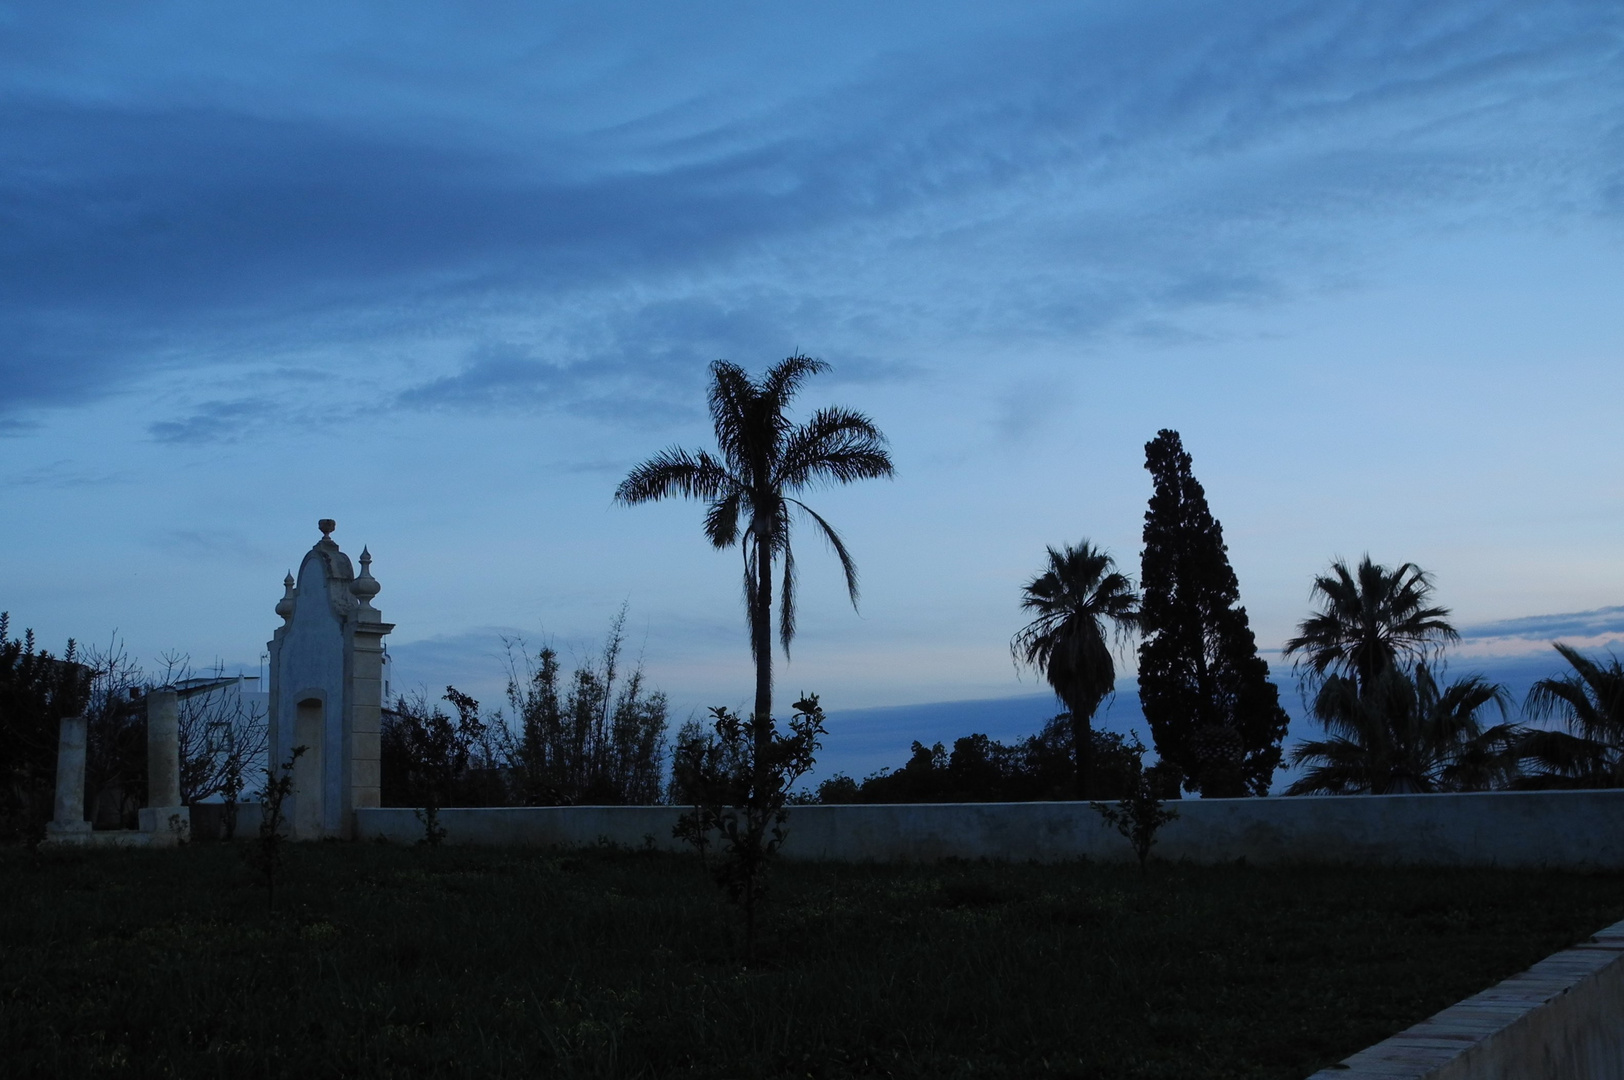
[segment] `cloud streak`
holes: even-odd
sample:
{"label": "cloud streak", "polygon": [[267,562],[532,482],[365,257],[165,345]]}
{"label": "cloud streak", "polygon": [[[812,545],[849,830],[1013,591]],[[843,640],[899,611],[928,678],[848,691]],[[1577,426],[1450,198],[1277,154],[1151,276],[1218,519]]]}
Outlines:
{"label": "cloud streak", "polygon": [[[1616,204],[1618,129],[1595,126],[1624,102],[1618,9],[1605,5],[1438,4],[1417,12],[1349,4],[1152,5],[1114,16],[1051,13],[1033,21],[942,32],[923,50],[900,32],[846,74],[762,98],[730,100],[698,70],[681,108],[653,84],[625,122],[594,128],[490,120],[483,127],[416,124],[361,67],[325,71],[368,108],[253,110],[235,93],[212,105],[148,90],[92,94],[14,76],[0,93],[0,330],[12,346],[0,359],[12,432],[31,409],[73,405],[163,371],[241,367],[276,349],[320,353],[359,341],[412,345],[459,321],[450,362],[399,383],[400,407],[484,411],[518,402],[552,404],[594,417],[646,420],[698,361],[844,343],[889,345],[959,336],[1076,336],[1207,306],[1264,300],[1303,286],[1301,248],[1351,244],[1369,222],[1401,222],[1422,206],[1463,213],[1491,192],[1534,203],[1557,188],[1584,213]],[[222,401],[153,426],[154,438],[175,443],[222,437],[239,402]],[[546,23],[492,23],[481,34],[547,38]],[[480,51],[447,49],[448,69],[478,64]],[[57,48],[72,50],[73,33],[56,25]],[[488,326],[467,325],[467,311],[488,311]],[[1563,133],[1606,130],[1587,144]]]}
{"label": "cloud streak", "polygon": [[1496,639],[1511,639],[1529,641],[1553,641],[1565,638],[1593,638],[1608,635],[1624,635],[1624,606],[1610,606],[1582,612],[1531,616],[1474,625],[1460,630],[1462,639],[1468,641],[1482,641]]}

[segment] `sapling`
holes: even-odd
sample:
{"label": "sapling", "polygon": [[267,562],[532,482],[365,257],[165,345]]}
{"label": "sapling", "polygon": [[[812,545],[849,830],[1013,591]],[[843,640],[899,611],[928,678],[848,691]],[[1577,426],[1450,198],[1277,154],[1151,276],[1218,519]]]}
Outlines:
{"label": "sapling", "polygon": [[221,792],[224,800],[223,809],[223,840],[233,841],[238,818],[238,802],[244,786],[243,777],[243,761],[240,752],[234,750],[226,759],[221,782]]}
{"label": "sapling", "polygon": [[793,785],[812,768],[825,731],[825,717],[816,695],[808,694],[795,703],[787,734],[780,734],[771,716],[761,715],[747,721],[725,708],[711,708],[715,739],[692,741],[678,751],[681,782],[695,806],[680,817],[672,835],[694,845],[703,857],[714,830],[719,858],[711,868],[713,877],[744,916],[746,960],[753,958],[757,903],[766,892],[766,870],[787,836],[787,805]]}
{"label": "sapling", "polygon": [[245,851],[245,857],[261,876],[267,890],[268,909],[274,909],[274,894],[276,879],[285,859],[285,844],[287,839],[282,830],[285,823],[283,805],[287,797],[292,794],[294,785],[293,772],[296,761],[309,749],[301,744],[292,749],[290,758],[277,769],[266,766],[266,780],[260,799],[262,814],[257,842]]}
{"label": "sapling", "polygon": [[1127,747],[1130,752],[1129,781],[1128,793],[1113,806],[1097,801],[1091,803],[1092,808],[1130,842],[1138,858],[1142,876],[1146,873],[1148,857],[1160,827],[1178,817],[1177,811],[1166,808],[1151,770],[1144,769],[1142,758],[1145,748],[1136,735]]}

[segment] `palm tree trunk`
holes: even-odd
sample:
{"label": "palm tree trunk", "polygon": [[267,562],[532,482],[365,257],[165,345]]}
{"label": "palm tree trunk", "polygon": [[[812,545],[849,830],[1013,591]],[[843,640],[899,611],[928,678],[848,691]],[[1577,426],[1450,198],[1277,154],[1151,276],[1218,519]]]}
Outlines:
{"label": "palm tree trunk", "polygon": [[[765,763],[770,747],[768,726],[765,721],[770,718],[772,709],[772,546],[770,533],[765,535],[759,532],[756,536],[757,582],[754,611],[751,619],[756,668],[755,716],[757,720],[755,747],[758,769]],[[757,521],[763,520],[767,515],[757,512]]]}
{"label": "palm tree trunk", "polygon": [[1093,751],[1091,727],[1091,716],[1074,704],[1071,709],[1076,773],[1076,797],[1080,800],[1090,799],[1093,794]]}

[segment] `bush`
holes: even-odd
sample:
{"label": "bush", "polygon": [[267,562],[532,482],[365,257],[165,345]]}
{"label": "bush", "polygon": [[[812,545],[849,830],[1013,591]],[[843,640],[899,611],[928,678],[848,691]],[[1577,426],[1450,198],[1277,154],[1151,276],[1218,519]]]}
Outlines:
{"label": "bush", "polygon": [[[950,754],[940,742],[928,747],[915,740],[910,759],[898,770],[884,770],[858,782],[841,774],[826,780],[817,788],[819,803],[1004,802],[1072,799],[1074,792],[1070,718],[1067,713],[1052,718],[1039,734],[1010,746],[978,733],[957,739]],[[1121,734],[1092,731],[1096,792],[1106,799],[1121,798],[1131,790],[1137,776],[1138,758]]]}
{"label": "bush", "polygon": [[0,837],[34,843],[43,837],[45,823],[51,819],[55,787],[55,772],[61,718],[83,713],[92,688],[93,669],[80,662],[76,643],[70,638],[60,659],[37,647],[32,629],[21,640],[9,638],[9,613],[0,612],[0,786]]}
{"label": "bush", "polygon": [[503,726],[507,758],[516,788],[514,801],[527,805],[646,805],[660,802],[664,778],[667,701],[664,694],[647,688],[640,664],[627,675],[620,669],[625,607],[612,622],[609,635],[598,660],[578,667],[567,680],[567,690],[560,692],[561,668],[555,650],[545,647],[535,659],[510,660],[508,698],[518,730],[516,734]]}

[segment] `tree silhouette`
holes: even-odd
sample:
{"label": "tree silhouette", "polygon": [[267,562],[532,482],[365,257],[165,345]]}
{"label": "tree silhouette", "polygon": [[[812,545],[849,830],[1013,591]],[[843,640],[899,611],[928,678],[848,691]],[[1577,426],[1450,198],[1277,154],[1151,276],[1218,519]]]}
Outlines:
{"label": "tree silhouette", "polygon": [[1077,798],[1093,798],[1092,717],[1115,685],[1115,667],[1107,635],[1113,632],[1120,638],[1137,625],[1137,599],[1130,579],[1116,571],[1112,557],[1084,540],[1074,547],[1047,548],[1048,568],[1029,582],[1022,589],[1022,606],[1036,617],[1013,637],[1010,648],[1017,665],[1027,665],[1042,673],[1070,714]]}
{"label": "tree silhouette", "polygon": [[1280,745],[1289,721],[1257,650],[1245,608],[1238,605],[1238,583],[1229,562],[1220,524],[1213,518],[1177,432],[1163,429],[1146,447],[1146,467],[1155,481],[1143,531],[1139,667],[1141,704],[1161,759],[1182,771],[1186,790],[1209,796],[1265,795],[1281,756]]}
{"label": "tree silhouette", "polygon": [[1281,654],[1295,657],[1298,670],[1318,682],[1332,671],[1354,680],[1362,693],[1386,671],[1405,664],[1425,661],[1444,643],[1460,637],[1448,620],[1449,609],[1429,604],[1433,587],[1430,576],[1410,562],[1391,570],[1372,562],[1367,553],[1353,573],[1342,559],[1333,561],[1330,573],[1316,577],[1311,591],[1322,607],[1299,625],[1299,635],[1287,641]]}
{"label": "tree silhouette", "polygon": [[1506,722],[1485,730],[1478,715],[1493,704],[1504,716],[1507,704],[1504,688],[1473,675],[1441,688],[1425,663],[1418,663],[1413,677],[1397,666],[1387,667],[1366,684],[1340,673],[1328,676],[1315,697],[1314,712],[1330,738],[1302,743],[1293,750],[1293,763],[1312,765],[1286,794],[1382,794],[1482,790],[1507,784],[1516,774],[1520,730]]}
{"label": "tree silhouette", "polygon": [[[797,354],[773,365],[757,383],[740,367],[724,360],[712,363],[708,400],[719,455],[673,447],[634,468],[614,493],[616,502],[631,505],[678,495],[708,501],[703,529],[718,550],[740,543],[744,560],[744,595],[751,647],[756,669],[755,717],[770,718],[772,703],[772,583],[775,560],[782,561],[779,637],[787,656],[795,630],[795,565],[791,539],[791,510],[800,511],[821,533],[839,558],[854,608],[858,593],[856,567],[836,530],[795,495],[812,485],[892,476],[893,468],[884,435],[861,413],[834,407],[821,409],[797,427],[784,414],[805,377],[829,370],[825,362]],[[755,725],[759,759],[767,759],[769,725]]]}
{"label": "tree silhouette", "polygon": [[1552,643],[1571,667],[1569,674],[1543,679],[1533,685],[1524,704],[1525,714],[1534,718],[1561,717],[1568,731],[1536,730],[1527,732],[1521,750],[1539,770],[1533,779],[1535,785],[1588,788],[1614,788],[1624,786],[1624,667],[1615,655],[1606,664],[1590,659],[1568,645]]}

